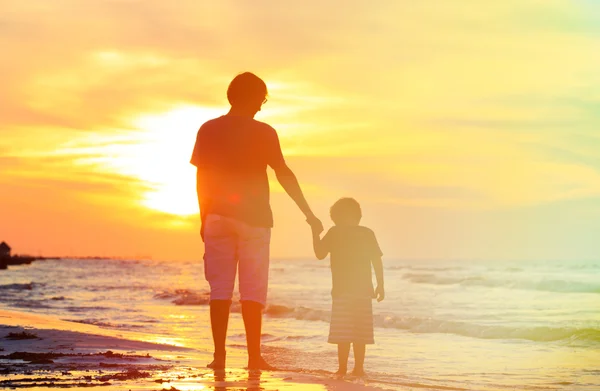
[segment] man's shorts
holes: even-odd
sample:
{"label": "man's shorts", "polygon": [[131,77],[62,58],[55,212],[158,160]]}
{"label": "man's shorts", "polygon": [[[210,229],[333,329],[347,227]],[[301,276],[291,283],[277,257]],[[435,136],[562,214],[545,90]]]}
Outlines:
{"label": "man's shorts", "polygon": [[241,301],[253,301],[265,305],[267,296],[269,267],[269,255],[271,228],[255,227],[235,219],[214,214],[209,214],[204,221],[204,240],[205,244],[204,265],[205,277],[210,286],[210,300],[232,300],[236,274],[239,267],[239,288]]}

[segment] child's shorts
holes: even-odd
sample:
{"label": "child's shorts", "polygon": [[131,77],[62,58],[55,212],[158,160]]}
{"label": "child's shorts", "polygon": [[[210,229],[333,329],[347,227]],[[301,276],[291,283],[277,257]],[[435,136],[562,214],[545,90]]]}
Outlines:
{"label": "child's shorts", "polygon": [[331,321],[328,342],[333,344],[346,343],[351,343],[374,344],[372,298],[358,297],[334,297],[332,303]]}

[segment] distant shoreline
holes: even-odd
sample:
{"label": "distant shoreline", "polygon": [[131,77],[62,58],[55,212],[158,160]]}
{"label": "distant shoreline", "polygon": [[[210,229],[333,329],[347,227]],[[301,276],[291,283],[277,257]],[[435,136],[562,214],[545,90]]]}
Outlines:
{"label": "distant shoreline", "polygon": [[28,265],[35,261],[55,259],[65,259],[62,257],[45,257],[41,256],[19,255],[14,255],[12,256],[4,257],[0,258],[0,270],[4,270],[8,269],[8,266]]}
{"label": "distant shoreline", "polygon": [[14,266],[18,265],[31,264],[33,261],[49,259],[53,259],[55,258],[39,257],[35,257],[27,255],[15,255],[13,256],[4,257],[0,258],[0,270],[4,270],[8,268],[8,266]]}
{"label": "distant shoreline", "polygon": [[35,261],[54,260],[65,260],[69,259],[86,260],[138,260],[134,258],[124,257],[98,256],[41,256],[21,255],[17,254],[12,256],[0,258],[0,270],[6,270],[10,266],[24,265],[28,265]]}

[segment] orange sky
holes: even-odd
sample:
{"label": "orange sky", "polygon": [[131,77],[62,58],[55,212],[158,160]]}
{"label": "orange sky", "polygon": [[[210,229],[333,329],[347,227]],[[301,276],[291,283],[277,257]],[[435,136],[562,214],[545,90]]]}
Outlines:
{"label": "orange sky", "polygon": [[[329,225],[328,208],[338,197],[353,196],[363,204],[364,224],[374,229],[388,258],[531,259],[598,257],[600,245],[594,233],[600,232],[600,50],[600,5],[590,0],[424,1],[351,2],[342,7],[324,2],[251,2],[143,1],[0,1],[0,47],[4,54],[0,66],[0,240],[6,240],[16,252],[45,255],[149,256],[158,259],[201,259],[202,246],[199,240],[193,169],[188,163],[198,127],[203,121],[227,112],[226,85],[238,72],[251,71],[266,79],[270,93],[269,101],[256,118],[270,123],[278,130],[284,151],[317,214]],[[275,257],[310,256],[310,233],[300,213],[274,182],[272,201],[275,217],[272,252]]]}

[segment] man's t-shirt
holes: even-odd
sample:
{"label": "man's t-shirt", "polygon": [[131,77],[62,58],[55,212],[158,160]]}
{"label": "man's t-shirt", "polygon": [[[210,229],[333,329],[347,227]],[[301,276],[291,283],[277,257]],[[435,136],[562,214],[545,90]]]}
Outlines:
{"label": "man's t-shirt", "polygon": [[273,219],[269,201],[269,187],[266,169],[267,164],[275,169],[285,164],[276,131],[269,125],[250,118],[230,115],[225,115],[202,124],[198,132],[194,150],[190,162],[201,171],[204,199],[200,205],[202,217],[212,213],[234,218],[257,227],[273,227]]}
{"label": "man's t-shirt", "polygon": [[377,241],[374,233],[371,229],[361,226],[332,226],[322,240],[325,247],[330,254],[330,258],[332,277],[332,297],[344,296],[373,297],[374,293],[372,281],[371,266],[371,261],[383,255]]}

